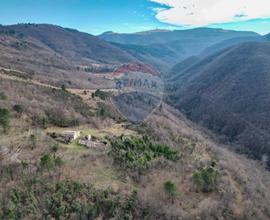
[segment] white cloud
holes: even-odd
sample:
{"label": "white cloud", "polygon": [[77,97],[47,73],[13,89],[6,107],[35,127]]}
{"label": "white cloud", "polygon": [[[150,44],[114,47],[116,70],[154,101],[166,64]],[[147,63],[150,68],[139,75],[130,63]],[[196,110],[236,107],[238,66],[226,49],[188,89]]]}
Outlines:
{"label": "white cloud", "polygon": [[238,21],[242,21],[259,18],[266,18],[270,17],[270,0],[149,0],[152,2],[158,3],[162,5],[167,7],[162,8],[162,6],[155,9],[157,19],[164,22],[176,25],[206,26],[207,25],[224,23]]}

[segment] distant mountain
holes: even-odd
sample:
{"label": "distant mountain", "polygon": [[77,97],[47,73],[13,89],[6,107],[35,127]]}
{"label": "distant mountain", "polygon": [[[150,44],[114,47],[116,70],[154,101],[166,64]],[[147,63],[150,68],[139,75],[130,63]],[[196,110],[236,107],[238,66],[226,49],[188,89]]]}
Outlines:
{"label": "distant mountain", "polygon": [[256,32],[237,31],[225,30],[221,29],[205,28],[197,28],[195,29],[185,30],[163,31],[165,30],[157,31],[151,31],[141,32],[130,34],[122,34],[111,32],[106,32],[100,35],[99,37],[108,41],[113,42],[125,44],[147,45],[152,44],[159,44],[171,42],[176,41],[182,41],[182,43],[190,41],[201,41],[204,39],[208,38],[208,42],[204,42],[207,44],[211,41],[212,44],[216,42],[216,43],[223,40],[238,37],[250,37],[259,36]]}
{"label": "distant mountain", "polygon": [[227,40],[235,38],[250,38],[261,37],[256,33],[252,32],[236,31],[206,28],[196,28],[198,29],[167,31],[163,30],[149,31],[130,34],[120,34],[112,32],[106,32],[99,36],[99,37],[107,41],[125,45],[120,48],[125,49],[139,59],[144,59],[152,64],[156,65],[162,69],[166,70],[180,61],[192,56],[200,54],[204,50],[209,47]]}
{"label": "distant mountain", "polygon": [[218,134],[226,141],[231,142],[239,146],[244,146],[240,150],[250,154],[250,156],[260,159],[265,154],[270,156],[270,74],[270,42],[250,42],[234,46],[207,57],[200,60],[192,59],[187,69],[183,70],[183,64],[178,64],[179,72],[177,75],[177,65],[173,70],[175,76],[171,78],[167,86],[169,93],[169,99],[171,103],[187,115],[192,120],[204,126]]}
{"label": "distant mountain", "polygon": [[210,55],[227,48],[232,46],[246,42],[251,42],[262,41],[265,39],[261,36],[253,36],[249,37],[242,37],[234,38],[222,41],[222,42],[215,44],[209,47],[204,50],[203,51],[200,55],[201,55],[205,56]]}
{"label": "distant mountain", "polygon": [[190,67],[196,63],[197,62],[201,61],[208,56],[213,55],[218,52],[243,43],[248,42],[260,42],[265,41],[265,38],[261,36],[257,36],[255,37],[246,37],[234,38],[222,41],[222,42],[215,44],[209,47],[202,51],[199,55],[195,56],[192,56],[187,58],[175,65],[168,71],[167,76],[171,79],[169,80],[175,79]]}
{"label": "distant mountain", "polygon": [[270,34],[267,34],[266,36],[265,34],[265,38],[268,40],[270,40]]}

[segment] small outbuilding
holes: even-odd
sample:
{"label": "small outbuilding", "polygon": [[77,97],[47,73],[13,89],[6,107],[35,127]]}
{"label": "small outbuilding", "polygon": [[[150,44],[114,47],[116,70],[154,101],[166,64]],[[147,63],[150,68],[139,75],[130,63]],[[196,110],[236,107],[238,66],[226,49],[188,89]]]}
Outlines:
{"label": "small outbuilding", "polygon": [[66,131],[64,135],[67,136],[65,137],[71,141],[75,140],[75,139],[79,138],[80,134],[80,132],[78,131],[67,131],[67,133]]}

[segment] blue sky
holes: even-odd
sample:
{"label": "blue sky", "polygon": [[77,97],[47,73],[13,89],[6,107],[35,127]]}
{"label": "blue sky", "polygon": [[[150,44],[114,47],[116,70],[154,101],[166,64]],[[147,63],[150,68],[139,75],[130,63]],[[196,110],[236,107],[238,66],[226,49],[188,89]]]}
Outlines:
{"label": "blue sky", "polygon": [[[234,4],[228,6],[228,13],[220,16],[221,12],[210,16],[205,16],[201,11],[219,10],[222,5],[214,7],[200,3],[204,1],[209,3],[209,0],[201,0],[197,5],[199,8],[194,7],[199,0],[104,0],[0,0],[0,23],[6,25],[6,24],[27,23],[49,23],[77,29],[86,32],[94,34],[99,34],[105,31],[126,32],[132,32],[141,31],[158,28],[167,29],[182,29],[203,26],[217,27],[229,29],[242,30],[252,30],[263,34],[270,33],[270,13],[267,19],[268,14],[262,9],[269,5],[261,5],[263,7],[248,11],[248,7],[254,8],[252,4],[245,6],[243,10],[241,7],[235,8],[235,2],[240,0],[233,0]],[[232,18],[229,16],[234,13],[236,15]],[[186,16],[187,7],[189,15]],[[221,4],[225,0],[220,0]],[[226,4],[231,0],[226,0]],[[189,4],[194,1],[194,5]],[[259,9],[262,13],[257,13]],[[239,10],[240,15],[236,14]],[[189,9],[189,6],[195,8]],[[181,11],[178,10],[182,7]],[[262,2],[267,0],[261,0]]]}

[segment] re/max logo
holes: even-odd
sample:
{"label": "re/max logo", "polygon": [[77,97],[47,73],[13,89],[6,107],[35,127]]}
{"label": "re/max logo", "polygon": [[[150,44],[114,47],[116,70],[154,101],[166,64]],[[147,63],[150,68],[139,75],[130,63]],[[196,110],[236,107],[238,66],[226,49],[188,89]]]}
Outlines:
{"label": "re/max logo", "polygon": [[126,87],[131,87],[142,88],[153,89],[157,89],[157,82],[152,80],[144,79],[121,79],[116,81],[116,89],[120,89]]}

